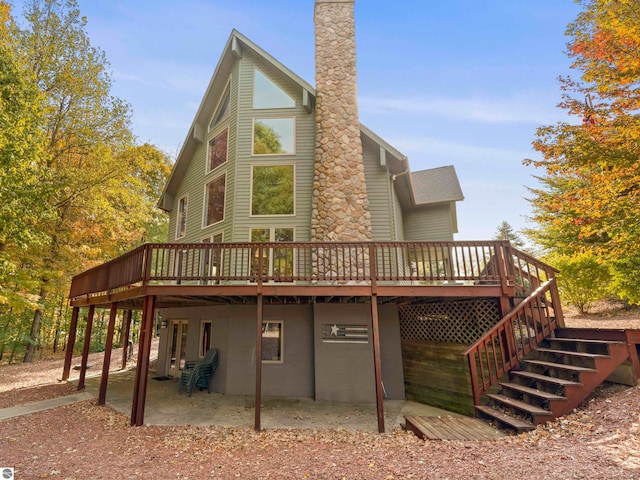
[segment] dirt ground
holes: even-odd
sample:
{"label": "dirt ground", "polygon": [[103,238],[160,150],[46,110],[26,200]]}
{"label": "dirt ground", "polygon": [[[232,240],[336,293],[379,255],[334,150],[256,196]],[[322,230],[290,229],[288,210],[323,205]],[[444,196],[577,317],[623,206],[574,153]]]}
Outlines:
{"label": "dirt ground", "polygon": [[[127,479],[140,478],[177,479],[467,479],[522,478],[545,479],[640,479],[640,387],[608,385],[597,390],[577,411],[528,433],[486,442],[423,441],[399,429],[384,435],[340,430],[269,430],[258,433],[249,428],[217,427],[130,427],[128,418],[106,407],[97,407],[93,400],[0,421],[0,467],[14,467],[17,479],[53,478],[66,479]],[[0,408],[71,393],[76,388],[57,381],[61,374],[62,359],[54,359],[33,364],[0,367]],[[567,326],[598,328],[640,328],[640,313],[604,305],[586,317],[578,317],[570,311],[565,312]],[[99,369],[101,354],[93,354],[88,362]],[[113,351],[112,364],[119,367],[119,351]]]}

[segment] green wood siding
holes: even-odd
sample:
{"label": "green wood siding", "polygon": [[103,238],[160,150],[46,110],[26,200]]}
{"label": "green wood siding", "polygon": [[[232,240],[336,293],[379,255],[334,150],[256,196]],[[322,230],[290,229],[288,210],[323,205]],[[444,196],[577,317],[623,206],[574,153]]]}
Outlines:
{"label": "green wood siding", "polygon": [[395,224],[396,236],[396,241],[405,241],[404,225],[404,221],[402,212],[402,208],[396,192],[393,189],[393,203]]}
{"label": "green wood siding", "polygon": [[[176,199],[189,194],[186,236],[180,239],[175,238],[177,211],[177,200],[174,201],[174,207],[170,214],[168,241],[189,242],[199,242],[204,238],[223,231],[224,241],[231,241],[231,231],[233,208],[233,197],[232,193],[235,187],[234,173],[237,155],[237,122],[238,100],[238,65],[232,70],[231,79],[230,113],[228,118],[209,132],[206,131],[210,118],[203,127],[205,134],[205,139],[197,148],[192,157],[182,181],[176,193]],[[205,206],[205,185],[226,171],[225,204],[225,217],[223,221],[203,229],[203,218]],[[229,128],[227,162],[213,171],[206,173],[206,169],[208,142],[225,128]]]}
{"label": "green wood siding", "polygon": [[428,206],[404,214],[404,232],[406,241],[449,241],[453,240],[453,236],[452,213],[450,204],[437,204],[439,205]]}
{"label": "green wood siding", "polygon": [[[315,113],[307,113],[302,104],[303,91],[298,85],[293,83],[274,67],[245,51],[243,57],[239,62],[239,85],[237,162],[235,166],[235,182],[233,190],[228,191],[234,195],[233,226],[233,241],[250,241],[250,228],[279,227],[290,227],[295,228],[295,241],[308,241],[310,237],[310,223],[315,141]],[[295,216],[250,217],[251,189],[251,173],[252,165],[276,165],[279,164],[295,164]],[[252,139],[253,119],[257,117],[295,117],[296,148],[295,155],[257,156],[252,155]],[[265,109],[253,109],[253,83],[255,66],[272,81],[297,101],[295,108]]]}
{"label": "green wood siding", "polygon": [[365,176],[371,216],[373,241],[389,241],[393,240],[393,221],[391,196],[390,191],[390,180],[388,172],[380,166],[380,147],[375,143],[365,140],[363,143],[363,158],[365,169]]}

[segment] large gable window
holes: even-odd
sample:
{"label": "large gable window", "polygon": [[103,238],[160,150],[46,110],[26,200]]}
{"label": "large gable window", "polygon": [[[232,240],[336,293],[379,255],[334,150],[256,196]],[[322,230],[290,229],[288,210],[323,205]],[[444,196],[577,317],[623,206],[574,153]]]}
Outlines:
{"label": "large gable window", "polygon": [[293,165],[261,165],[252,167],[251,211],[251,215],[255,216],[278,215],[293,215],[295,212],[295,188],[294,184],[295,170]]}
{"label": "large gable window", "polygon": [[225,194],[226,176],[224,174],[205,184],[205,199],[206,203],[205,220],[205,227],[224,220]]}
{"label": "large gable window", "polygon": [[291,97],[256,68],[254,78],[254,96],[253,94],[254,109],[283,108],[291,108],[295,107],[295,100]]}
{"label": "large gable window", "polygon": [[228,128],[209,141],[209,156],[208,171],[211,171],[223,164],[227,161],[228,141]]}
{"label": "large gable window", "polygon": [[188,196],[185,195],[179,199],[178,203],[178,207],[176,225],[176,238],[183,238],[186,234],[187,208],[188,206]]}
{"label": "large gable window", "polygon": [[230,81],[226,87],[221,99],[208,127],[208,131],[210,131],[217,125],[227,118],[228,118],[230,111]]}
{"label": "large gable window", "polygon": [[253,155],[262,155],[295,154],[295,118],[266,118],[254,119],[253,138]]}

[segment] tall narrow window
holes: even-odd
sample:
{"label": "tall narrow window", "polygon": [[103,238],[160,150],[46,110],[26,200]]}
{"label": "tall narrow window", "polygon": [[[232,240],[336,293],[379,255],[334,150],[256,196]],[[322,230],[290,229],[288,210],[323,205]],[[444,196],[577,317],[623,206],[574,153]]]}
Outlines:
{"label": "tall narrow window", "polygon": [[268,215],[293,215],[295,212],[295,199],[294,176],[295,171],[293,165],[271,165],[267,166],[254,166],[252,170],[251,215],[257,216]]}
{"label": "tall narrow window", "polygon": [[295,154],[295,118],[262,118],[254,120],[253,141],[253,155],[275,155],[279,154],[284,155]]}
{"label": "tall narrow window", "polygon": [[178,209],[176,223],[176,238],[180,238],[185,236],[186,234],[187,208],[188,206],[188,196],[184,196],[179,199],[178,205]]}
{"label": "tall narrow window", "polygon": [[205,248],[201,256],[201,277],[203,277],[201,281],[202,284],[219,284],[219,278],[221,274],[222,262],[222,250],[214,245],[223,242],[223,234],[219,233],[207,238],[203,239],[201,243],[214,244],[211,248]]}
{"label": "tall narrow window", "polygon": [[228,117],[230,112],[230,81],[227,85],[225,90],[218,105],[217,109],[209,125],[208,130],[211,131],[216,125],[220,123]]}
{"label": "tall narrow window", "polygon": [[205,222],[205,226],[212,225],[224,219],[225,195],[225,191],[226,175],[221,175],[205,185],[206,203]]}
{"label": "tall narrow window", "polygon": [[291,97],[261,72],[259,70],[255,70],[254,81],[254,109],[281,108],[291,108],[295,107],[295,100]]}
{"label": "tall narrow window", "polygon": [[265,363],[283,363],[283,321],[264,321],[262,325],[262,361]]}
{"label": "tall narrow window", "polygon": [[[271,281],[276,282],[292,282],[295,270],[294,255],[293,247],[282,245],[262,249],[262,277],[271,277]],[[251,242],[260,242],[264,243],[271,242],[279,243],[294,242],[294,229],[289,227],[282,227],[280,228],[256,228],[251,230]],[[260,250],[254,247],[252,253],[252,271],[255,275],[259,272],[260,260]]]}
{"label": "tall narrow window", "polygon": [[212,321],[204,321],[201,323],[199,357],[204,357],[207,351],[211,348],[212,342]]}
{"label": "tall narrow window", "polygon": [[225,130],[212,139],[209,143],[209,158],[208,171],[211,171],[223,164],[227,161],[228,133],[228,129]]}

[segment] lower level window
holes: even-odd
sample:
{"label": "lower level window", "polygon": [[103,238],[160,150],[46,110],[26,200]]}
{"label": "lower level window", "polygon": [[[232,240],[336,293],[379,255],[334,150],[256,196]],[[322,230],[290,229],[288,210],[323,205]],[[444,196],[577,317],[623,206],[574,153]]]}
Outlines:
{"label": "lower level window", "polygon": [[211,349],[212,341],[212,321],[205,321],[201,323],[200,342],[200,348],[199,357],[205,357],[207,350]]}
{"label": "lower level window", "polygon": [[283,363],[283,321],[263,321],[262,328],[262,361],[265,363]]}

